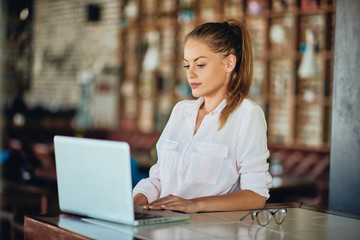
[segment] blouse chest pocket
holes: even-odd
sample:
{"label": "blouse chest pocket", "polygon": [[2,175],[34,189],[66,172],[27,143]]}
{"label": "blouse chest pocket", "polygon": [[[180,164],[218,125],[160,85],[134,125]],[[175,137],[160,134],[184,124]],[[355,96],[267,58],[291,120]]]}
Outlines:
{"label": "blouse chest pocket", "polygon": [[163,144],[159,147],[159,156],[158,160],[160,164],[160,170],[159,175],[160,173],[160,178],[166,180],[170,180],[171,178],[171,174],[173,170],[177,168],[176,159],[176,154],[178,150],[179,146],[178,142],[167,139],[166,139]]}
{"label": "blouse chest pocket", "polygon": [[215,144],[207,143],[197,143],[193,146],[190,158],[186,165],[186,173],[185,182],[189,183],[210,184],[215,184],[217,181],[224,165],[224,161],[228,158],[229,152],[228,146],[224,145]]}

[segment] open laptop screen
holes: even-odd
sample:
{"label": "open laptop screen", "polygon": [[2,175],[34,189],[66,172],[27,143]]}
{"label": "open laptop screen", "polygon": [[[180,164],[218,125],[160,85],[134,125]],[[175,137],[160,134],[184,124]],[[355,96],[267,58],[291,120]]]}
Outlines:
{"label": "open laptop screen", "polygon": [[60,136],[54,136],[55,156],[59,199],[59,203],[61,211],[105,220],[129,224],[133,224],[134,220],[134,210],[132,196],[132,187],[130,157],[130,149],[128,144],[124,142],[80,138]]}

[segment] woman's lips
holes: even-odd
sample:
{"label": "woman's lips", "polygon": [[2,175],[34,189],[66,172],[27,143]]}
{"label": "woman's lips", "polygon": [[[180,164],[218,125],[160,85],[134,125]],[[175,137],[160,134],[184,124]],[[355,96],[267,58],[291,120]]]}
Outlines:
{"label": "woman's lips", "polygon": [[193,89],[197,88],[200,84],[201,86],[201,83],[190,83],[190,87]]}

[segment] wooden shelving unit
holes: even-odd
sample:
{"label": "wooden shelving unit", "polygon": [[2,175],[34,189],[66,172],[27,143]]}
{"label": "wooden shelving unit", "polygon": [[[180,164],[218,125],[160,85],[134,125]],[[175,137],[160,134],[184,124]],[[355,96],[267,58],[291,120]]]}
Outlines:
{"label": "wooden shelving unit", "polygon": [[120,56],[123,68],[121,83],[121,128],[131,128],[146,132],[162,131],[174,104],[180,100],[192,98],[182,66],[184,36],[198,24],[208,21],[221,21],[232,18],[245,22],[252,38],[254,58],[254,77],[250,97],[262,107],[267,115],[269,144],[309,148],[328,149],[330,142],[332,87],[332,75],[334,36],[335,0],[223,0],[219,1],[197,0],[128,0],[123,2],[120,38]]}

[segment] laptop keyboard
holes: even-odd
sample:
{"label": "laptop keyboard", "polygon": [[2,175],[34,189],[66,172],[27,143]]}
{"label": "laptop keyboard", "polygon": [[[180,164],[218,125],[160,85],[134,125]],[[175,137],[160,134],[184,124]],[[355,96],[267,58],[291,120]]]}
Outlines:
{"label": "laptop keyboard", "polygon": [[162,217],[161,215],[150,214],[144,213],[135,212],[135,220],[150,219]]}

